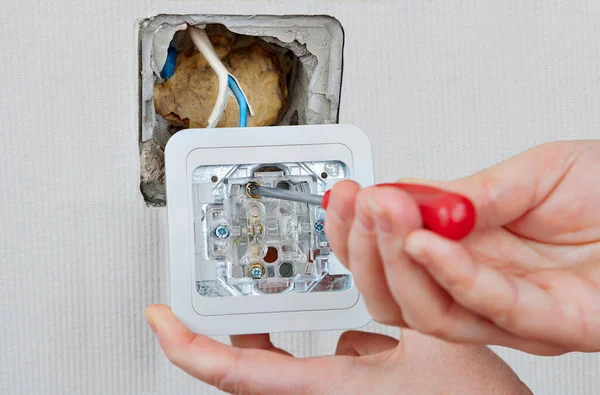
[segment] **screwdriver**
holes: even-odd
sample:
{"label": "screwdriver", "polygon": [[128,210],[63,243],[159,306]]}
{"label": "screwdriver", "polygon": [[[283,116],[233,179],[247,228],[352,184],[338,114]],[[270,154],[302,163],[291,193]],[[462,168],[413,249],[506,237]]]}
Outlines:
{"label": "screwdriver", "polygon": [[[452,240],[459,240],[469,235],[475,226],[476,213],[473,203],[467,198],[461,195],[425,185],[401,183],[385,183],[376,185],[376,187],[391,187],[398,188],[406,192],[415,200],[420,210],[424,227],[442,236]],[[303,203],[320,206],[327,210],[331,191],[326,191],[324,195],[311,194],[262,186],[252,182],[246,185],[246,193],[252,197],[260,196]]]}

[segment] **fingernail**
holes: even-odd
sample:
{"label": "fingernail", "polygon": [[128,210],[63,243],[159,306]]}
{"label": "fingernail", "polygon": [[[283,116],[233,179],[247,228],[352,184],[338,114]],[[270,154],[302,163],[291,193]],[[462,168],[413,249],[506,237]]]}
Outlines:
{"label": "fingernail", "polygon": [[372,211],[375,215],[377,227],[377,231],[383,233],[392,233],[392,223],[385,211],[382,209],[382,205],[378,201],[378,197],[371,195],[367,196],[367,202]]}
{"label": "fingernail", "polygon": [[156,333],[157,331],[156,325],[154,320],[152,316],[148,311],[147,308],[144,312],[144,315],[146,319],[148,324],[153,332]]}
{"label": "fingernail", "polygon": [[419,243],[411,242],[409,238],[404,245],[404,251],[416,262],[424,266],[429,266],[429,261],[421,245],[417,244]]}

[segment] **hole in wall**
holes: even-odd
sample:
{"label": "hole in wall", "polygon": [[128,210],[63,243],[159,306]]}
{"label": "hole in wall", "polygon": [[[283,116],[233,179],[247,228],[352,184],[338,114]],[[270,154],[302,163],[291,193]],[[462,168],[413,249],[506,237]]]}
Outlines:
{"label": "hole in wall", "polygon": [[[235,16],[213,15],[160,15],[140,22],[140,140],[141,192],[148,206],[165,206],[164,150],[169,138],[179,131],[188,128],[204,128],[216,98],[216,90],[212,85],[217,76],[195,48],[186,31],[187,25],[204,27],[215,49],[228,69],[238,79],[256,114],[248,119],[248,126],[300,125],[338,123],[338,117],[343,59],[343,30],[337,19],[327,16]],[[218,127],[238,127],[239,113],[236,101],[230,99]],[[170,50],[178,54],[172,76],[166,79],[163,73]]]}

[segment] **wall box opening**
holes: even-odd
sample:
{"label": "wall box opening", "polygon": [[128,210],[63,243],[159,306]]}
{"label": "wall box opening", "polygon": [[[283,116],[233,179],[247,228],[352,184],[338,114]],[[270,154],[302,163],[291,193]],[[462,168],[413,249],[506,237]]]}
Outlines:
{"label": "wall box opening", "polygon": [[[204,63],[202,55],[195,53],[186,32],[187,26],[196,26],[205,29],[223,62],[239,80],[256,115],[248,119],[248,126],[274,126],[331,124],[338,123],[338,118],[342,78],[344,35],[342,27],[335,18],[327,16],[248,16],[214,15],[160,15],[139,22],[140,128],[141,191],[148,206],[166,206],[164,162],[164,149],[171,136],[183,129],[207,127],[205,120],[215,101],[214,71]],[[236,101],[230,100],[218,127],[232,127],[238,113]],[[171,50],[178,53],[175,73],[168,81],[164,73]]]}

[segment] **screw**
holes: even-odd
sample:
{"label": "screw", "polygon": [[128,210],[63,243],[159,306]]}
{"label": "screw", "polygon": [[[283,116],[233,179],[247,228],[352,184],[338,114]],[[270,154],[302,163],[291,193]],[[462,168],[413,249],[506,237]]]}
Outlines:
{"label": "screw", "polygon": [[246,184],[245,188],[245,192],[248,197],[255,199],[259,197],[253,193],[255,188],[261,185],[256,182],[250,182]]}
{"label": "screw", "polygon": [[256,237],[260,236],[263,232],[263,227],[260,223],[256,223],[251,226],[251,228],[252,234]]}
{"label": "screw", "polygon": [[314,228],[317,234],[319,234],[319,235],[324,233],[324,224],[323,220],[319,219],[321,220],[317,220],[317,221],[315,224]]}
{"label": "screw", "polygon": [[229,228],[225,225],[219,225],[215,230],[215,235],[220,239],[225,239],[229,237],[230,233],[230,232]]}
{"label": "screw", "polygon": [[256,280],[258,280],[264,277],[265,273],[265,269],[264,268],[261,264],[257,263],[254,264],[249,267],[249,273],[250,277]]}

